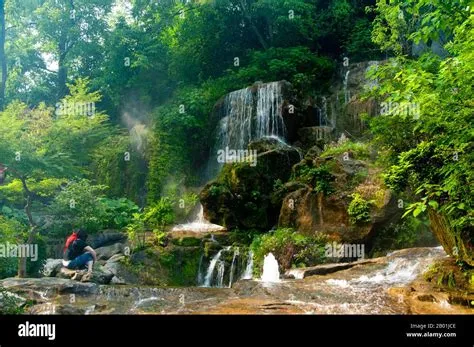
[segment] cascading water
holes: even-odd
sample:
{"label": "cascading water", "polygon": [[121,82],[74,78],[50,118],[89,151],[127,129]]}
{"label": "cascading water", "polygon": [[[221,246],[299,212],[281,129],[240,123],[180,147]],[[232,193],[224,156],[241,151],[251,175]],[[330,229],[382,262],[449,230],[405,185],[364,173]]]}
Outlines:
{"label": "cascading water", "polygon": [[239,255],[239,248],[235,248],[234,253],[232,260],[230,271],[229,279],[229,283],[228,287],[230,288],[232,285],[234,276],[235,266],[236,260]]}
{"label": "cascading water", "polygon": [[224,261],[220,261],[218,262],[217,277],[217,287],[222,288],[223,286],[224,277],[225,271],[225,263]]}
{"label": "cascading water", "polygon": [[270,253],[266,255],[264,259],[263,272],[261,279],[264,282],[279,282],[280,280],[280,276],[278,263],[276,259],[272,253]]}
{"label": "cascading water", "polygon": [[282,87],[281,82],[270,82],[272,83],[258,84],[256,88],[250,87],[232,92],[225,97],[223,109],[224,115],[219,124],[216,145],[216,150],[228,148],[236,150],[245,150],[249,142],[267,136],[286,137],[286,127],[282,116],[283,104]]}
{"label": "cascading water", "polygon": [[350,72],[350,70],[348,70],[345,74],[344,80],[343,82],[344,94],[345,100],[345,104],[347,104],[350,100],[350,92],[348,88],[348,83]]}
{"label": "cascading water", "polygon": [[252,251],[249,251],[247,263],[245,270],[241,278],[242,279],[252,279],[253,277],[253,255],[254,255]]}
{"label": "cascading water", "polygon": [[211,283],[213,279],[213,274],[217,264],[220,259],[223,252],[230,249],[230,246],[223,249],[219,250],[219,252],[212,258],[210,263],[205,277],[203,286],[206,287],[211,287]]}
{"label": "cascading water", "polygon": [[225,228],[221,226],[208,222],[204,217],[203,207],[199,202],[197,212],[195,216],[191,222],[177,225],[172,228],[172,231],[176,232],[177,231],[202,232],[212,232],[225,230]]}
{"label": "cascading water", "polygon": [[[234,283],[237,279],[251,279],[253,267],[253,253],[249,251],[249,256],[245,270],[243,267],[240,249],[236,247],[227,246],[216,253],[209,262],[205,276],[198,274],[198,285],[202,287],[214,287],[225,288],[223,287],[231,288]],[[200,268],[199,273],[201,273],[201,268],[204,263],[204,255],[199,266]],[[232,251],[232,261],[228,259]]]}
{"label": "cascading water", "polygon": [[267,83],[268,84],[259,85],[258,91],[257,108],[257,129],[256,138],[260,138],[271,135],[277,136],[285,138],[286,136],[286,128],[283,120],[282,113],[283,98],[282,95],[281,84],[277,82]]}
{"label": "cascading water", "polygon": [[198,270],[197,283],[200,284],[203,282],[202,263],[203,263],[204,254],[202,254],[200,258],[199,263]]}

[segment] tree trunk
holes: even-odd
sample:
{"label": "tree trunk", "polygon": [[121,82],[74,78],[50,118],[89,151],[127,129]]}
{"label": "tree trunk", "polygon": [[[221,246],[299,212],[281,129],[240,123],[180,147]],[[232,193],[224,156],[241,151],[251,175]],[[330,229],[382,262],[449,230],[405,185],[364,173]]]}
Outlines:
{"label": "tree trunk", "polygon": [[[23,190],[25,191],[27,197],[26,199],[27,201],[24,209],[28,219],[30,228],[28,235],[27,244],[28,246],[34,242],[36,234],[37,227],[34,222],[31,211],[31,205],[33,197],[32,193],[29,189],[27,185],[25,177],[20,177],[23,186]],[[26,268],[27,262],[25,257],[19,257],[18,262],[18,272],[17,274],[19,278],[24,278],[27,274]]]}
{"label": "tree trunk", "polygon": [[59,45],[60,46],[60,50],[58,64],[58,71],[57,75],[58,79],[58,100],[62,99],[67,93],[67,88],[66,84],[67,80],[67,70],[65,64],[65,60],[66,52],[61,48],[62,44],[61,42]]}
{"label": "tree trunk", "polygon": [[0,71],[1,75],[0,86],[0,111],[4,109],[5,105],[5,93],[7,77],[7,65],[5,53],[5,25],[6,27],[5,18],[5,0],[0,0],[0,59]]}
{"label": "tree trunk", "polygon": [[267,50],[268,49],[268,45],[260,32],[253,22],[252,18],[250,14],[247,10],[245,0],[241,0],[240,3],[242,10],[242,11],[250,26],[254,32],[257,37],[257,38],[263,49]]}

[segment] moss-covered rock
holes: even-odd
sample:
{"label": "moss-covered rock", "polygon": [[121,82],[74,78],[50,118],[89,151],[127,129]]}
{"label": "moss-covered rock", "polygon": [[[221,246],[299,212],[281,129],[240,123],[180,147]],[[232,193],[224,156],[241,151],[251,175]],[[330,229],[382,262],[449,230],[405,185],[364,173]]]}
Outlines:
{"label": "moss-covered rock", "polygon": [[254,228],[267,230],[277,223],[279,206],[273,206],[271,198],[276,180],[285,182],[290,178],[292,166],[299,161],[300,156],[297,150],[274,139],[263,139],[249,145],[249,149],[257,151],[257,164],[251,167],[250,163],[241,163],[225,164],[216,180],[206,185],[200,195],[201,202],[204,208],[204,214],[210,222],[224,226],[228,229],[237,227],[242,228]]}
{"label": "moss-covered rock", "polygon": [[[165,247],[149,247],[136,253],[120,262],[120,270],[119,275],[126,280],[127,283],[146,285],[169,286],[191,286],[196,285],[196,278],[199,266],[199,261],[203,251],[202,246],[177,246],[172,243]],[[127,274],[126,279],[124,274]]]}
{"label": "moss-covered rock", "polygon": [[[349,243],[370,243],[372,239],[380,228],[401,217],[402,209],[398,208],[395,197],[391,193],[384,185],[377,170],[369,167],[368,160],[359,160],[349,153],[344,153],[340,155],[321,158],[306,158],[295,166],[293,179],[308,182],[304,187],[293,183],[284,186],[296,188],[286,194],[282,202],[279,220],[279,227],[291,227],[308,235],[323,233],[329,235],[332,239]],[[368,207],[363,219],[350,214],[354,209],[349,208],[356,197]],[[305,177],[313,173],[319,173],[316,169],[323,165],[327,168],[333,178],[328,182],[318,182],[325,176]],[[329,188],[323,193],[320,188],[327,187],[329,183]]]}

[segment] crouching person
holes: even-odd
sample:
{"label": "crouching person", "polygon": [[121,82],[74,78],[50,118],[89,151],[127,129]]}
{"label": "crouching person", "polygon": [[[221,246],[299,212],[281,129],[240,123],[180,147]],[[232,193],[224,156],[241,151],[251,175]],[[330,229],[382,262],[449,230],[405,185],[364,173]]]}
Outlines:
{"label": "crouching person", "polygon": [[97,259],[96,253],[93,248],[86,243],[87,238],[87,234],[82,228],[74,231],[72,235],[67,240],[64,248],[63,259],[63,266],[72,270],[78,270],[72,279],[78,279],[78,275],[82,275],[82,281],[90,280],[94,263]]}

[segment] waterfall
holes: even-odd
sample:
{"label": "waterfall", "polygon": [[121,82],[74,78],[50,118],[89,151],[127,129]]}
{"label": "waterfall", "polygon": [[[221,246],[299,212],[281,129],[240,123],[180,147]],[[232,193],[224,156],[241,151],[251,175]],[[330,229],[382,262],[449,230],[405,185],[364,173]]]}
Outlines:
{"label": "waterfall", "polygon": [[225,117],[221,120],[219,124],[218,145],[221,149],[227,146],[232,149],[245,149],[247,144],[252,138],[252,127],[253,103],[253,96],[251,88],[249,87],[244,89],[238,90],[230,93],[225,97],[224,106]]}
{"label": "waterfall", "polygon": [[261,279],[264,282],[279,282],[280,280],[280,276],[278,263],[276,259],[272,253],[270,253],[266,255],[264,259],[263,272]]}
{"label": "waterfall", "polygon": [[259,85],[258,91],[257,108],[257,128],[256,139],[271,135],[277,136],[285,138],[286,136],[286,128],[283,120],[282,113],[283,98],[282,97],[281,84],[277,82],[267,83],[268,84]]}
{"label": "waterfall", "polygon": [[202,264],[204,256],[204,254],[202,254],[200,258],[198,269],[197,283],[200,284],[203,282]]}
{"label": "waterfall", "polygon": [[217,287],[222,288],[223,286],[223,282],[225,270],[225,263],[224,261],[220,261],[218,262],[217,279]]}
{"label": "waterfall", "polygon": [[254,87],[249,87],[229,93],[224,99],[223,108],[224,115],[219,124],[216,145],[216,150],[228,147],[235,150],[245,150],[249,142],[267,136],[276,136],[286,138],[286,128],[282,114],[283,104],[282,87],[281,82],[270,82],[272,83],[259,84]]}
{"label": "waterfall", "polygon": [[193,220],[187,223],[177,225],[172,228],[172,231],[176,232],[177,231],[202,232],[206,232],[221,231],[225,229],[224,227],[211,223],[206,220],[204,216],[204,212],[202,204],[198,203],[197,213],[194,217]]}
{"label": "waterfall", "polygon": [[241,278],[244,279],[252,279],[253,275],[253,253],[250,249],[248,256],[248,258],[246,268]]}
{"label": "waterfall", "polygon": [[229,277],[229,283],[228,287],[230,288],[232,286],[233,278],[234,278],[235,264],[237,256],[239,256],[239,247],[235,248],[234,253],[232,260]]}
{"label": "waterfall", "polygon": [[350,71],[351,70],[348,70],[345,75],[343,83],[344,90],[345,104],[346,104],[349,102],[350,98],[350,92],[348,89],[348,82]]}
{"label": "waterfall", "polygon": [[[227,259],[231,259],[227,257],[223,257],[224,253],[228,255],[232,248],[231,246],[227,246],[214,255],[210,261],[205,276],[200,275],[201,271],[199,269],[198,278],[198,285],[205,287],[231,288],[234,282],[238,279],[252,279],[253,263],[253,252],[249,251],[246,267],[244,270],[241,258],[240,250],[237,246],[233,248],[232,262],[224,260]],[[199,266],[201,269],[201,261]]]}
{"label": "waterfall", "polygon": [[[220,250],[219,251],[212,259],[210,263],[205,277],[203,286],[206,287],[211,287],[213,276],[214,271],[218,262],[219,261],[220,261],[221,256],[224,251],[228,251],[231,247],[229,246],[225,248]],[[220,270],[221,266],[221,264],[219,264],[218,272]],[[222,269],[222,278],[224,274],[224,269]]]}

